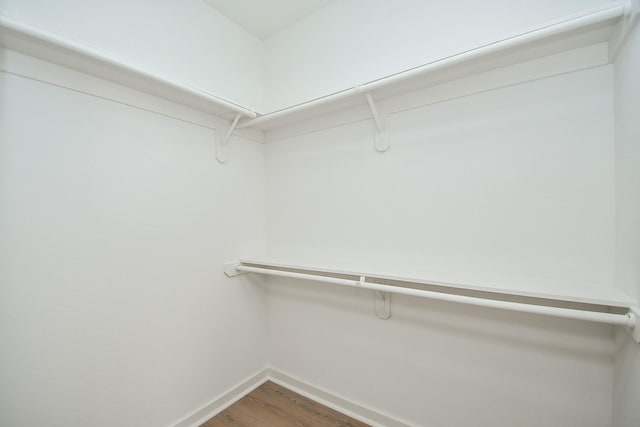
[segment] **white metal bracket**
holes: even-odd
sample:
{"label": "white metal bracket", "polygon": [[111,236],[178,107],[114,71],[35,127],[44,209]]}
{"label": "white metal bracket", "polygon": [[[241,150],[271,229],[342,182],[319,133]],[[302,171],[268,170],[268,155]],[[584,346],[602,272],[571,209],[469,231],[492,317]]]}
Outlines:
{"label": "white metal bracket", "polygon": [[216,138],[216,157],[218,161],[223,164],[228,161],[228,143],[231,136],[235,130],[238,124],[239,119],[241,118],[242,114],[237,114],[223,139]]}
{"label": "white metal bracket", "polygon": [[627,315],[631,318],[626,329],[637,343],[640,343],[640,307],[632,307]]}
{"label": "white metal bracket", "polygon": [[388,132],[386,128],[386,116],[382,115],[379,111],[370,93],[367,92],[366,95],[367,102],[373,118],[375,125],[374,148],[379,152],[384,152],[388,150],[390,146],[389,141],[389,137]]}
{"label": "white metal bracket", "polygon": [[375,312],[378,318],[385,320],[390,318],[391,314],[390,309],[390,303],[391,297],[390,293],[378,291],[375,291]]}
{"label": "white metal bracket", "polygon": [[[375,306],[375,313],[377,317],[384,320],[389,319],[391,315],[390,308],[390,303],[391,297],[390,293],[374,290]],[[366,283],[366,276],[360,276],[360,280],[356,284],[361,286]]]}
{"label": "white metal bracket", "polygon": [[233,261],[229,262],[224,262],[223,267],[224,272],[228,277],[232,277],[244,274],[246,274],[246,272],[242,272],[237,270],[237,266],[239,266],[241,262],[237,261]]}
{"label": "white metal bracket", "polygon": [[609,62],[613,62],[616,58],[622,48],[631,29],[636,23],[640,14],[640,0],[630,0],[625,3],[624,13],[619,22],[616,29],[611,37],[609,41]]}

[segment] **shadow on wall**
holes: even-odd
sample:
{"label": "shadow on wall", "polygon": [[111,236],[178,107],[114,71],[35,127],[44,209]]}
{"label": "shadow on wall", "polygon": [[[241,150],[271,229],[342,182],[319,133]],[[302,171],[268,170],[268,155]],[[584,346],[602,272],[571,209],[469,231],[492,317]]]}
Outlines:
{"label": "shadow on wall", "polygon": [[[309,317],[324,312],[327,317],[338,318],[355,321],[355,325],[344,324],[336,333],[345,333],[351,329],[355,334],[358,327],[365,329],[382,339],[385,333],[399,333],[406,336],[409,348],[413,339],[434,334],[462,342],[471,347],[477,345],[494,347],[497,351],[501,348],[537,353],[546,353],[584,363],[611,366],[613,359],[612,337],[612,326],[576,320],[560,319],[524,313],[520,313],[398,295],[391,295],[391,318],[387,320],[378,319],[374,313],[374,296],[372,291],[284,278],[266,280],[268,300],[299,307],[296,324],[306,324]],[[316,333],[321,331],[306,328],[306,333]],[[363,335],[362,329],[357,335]]]}

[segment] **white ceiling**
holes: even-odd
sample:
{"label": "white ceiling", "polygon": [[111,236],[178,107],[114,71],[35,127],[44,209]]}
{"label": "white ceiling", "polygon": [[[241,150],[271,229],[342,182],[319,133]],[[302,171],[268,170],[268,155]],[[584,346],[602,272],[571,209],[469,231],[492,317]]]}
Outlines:
{"label": "white ceiling", "polygon": [[261,39],[265,39],[325,6],[335,0],[203,0],[218,11]]}

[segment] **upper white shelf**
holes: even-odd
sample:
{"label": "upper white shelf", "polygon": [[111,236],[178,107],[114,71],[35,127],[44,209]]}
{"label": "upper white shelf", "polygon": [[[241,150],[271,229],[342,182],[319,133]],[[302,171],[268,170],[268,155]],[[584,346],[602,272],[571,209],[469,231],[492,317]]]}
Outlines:
{"label": "upper white shelf", "polygon": [[[382,78],[361,84],[345,90],[241,122],[237,128],[250,127],[265,130],[274,128],[298,121],[349,108],[366,103],[365,94],[375,91],[376,96],[383,99],[445,82],[496,69],[603,42],[618,43],[622,38],[619,24],[626,19],[630,20],[638,5],[638,0],[623,2],[613,2],[602,7],[540,27],[482,46],[478,47]],[[616,51],[615,45],[610,51]]]}
{"label": "upper white shelf", "polygon": [[108,53],[74,40],[71,40],[26,24],[14,19],[0,15],[0,47],[16,51],[129,87],[154,95],[203,111],[223,117],[230,117],[239,114],[247,118],[256,118],[256,113],[249,109],[221,98],[205,91],[176,82],[159,74],[126,62]]}
{"label": "upper white shelf", "polygon": [[267,257],[263,258],[249,258],[239,260],[243,264],[309,272],[350,276],[357,277],[364,276],[374,281],[378,279],[427,285],[439,286],[453,290],[463,290],[494,293],[512,296],[540,298],[562,302],[569,302],[628,308],[633,307],[638,304],[630,297],[613,285],[609,284],[539,279],[507,276],[491,276],[480,274],[435,271],[423,269],[419,266],[413,266],[411,271],[405,267],[400,271],[390,271],[380,272],[369,266],[365,267],[359,266],[363,270],[358,270],[351,267],[334,265],[330,267],[304,262],[290,262]]}
{"label": "upper white shelf", "polygon": [[159,74],[126,62],[109,53],[37,28],[0,14],[0,47],[16,51],[83,72],[180,103],[196,109],[229,118],[239,115],[248,119],[240,122],[238,128],[248,127],[265,130],[281,126],[296,121],[321,115],[366,103],[366,94],[375,91],[376,96],[383,99],[418,89],[511,65],[602,42],[609,42],[614,45],[610,51],[615,52],[620,41],[624,39],[624,26],[619,24],[630,21],[637,11],[640,0],[610,2],[605,6],[491,43],[376,80],[364,83],[342,91],[280,110],[261,115],[245,107],[221,98],[205,91],[176,82]]}

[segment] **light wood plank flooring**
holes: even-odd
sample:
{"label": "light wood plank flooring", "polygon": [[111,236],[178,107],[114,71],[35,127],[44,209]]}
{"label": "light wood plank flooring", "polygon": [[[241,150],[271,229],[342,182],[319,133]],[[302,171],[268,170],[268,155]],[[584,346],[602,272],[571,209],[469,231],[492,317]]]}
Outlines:
{"label": "light wood plank flooring", "polygon": [[213,418],[201,425],[201,427],[335,427],[371,427],[365,424],[280,386],[272,382],[268,381]]}

